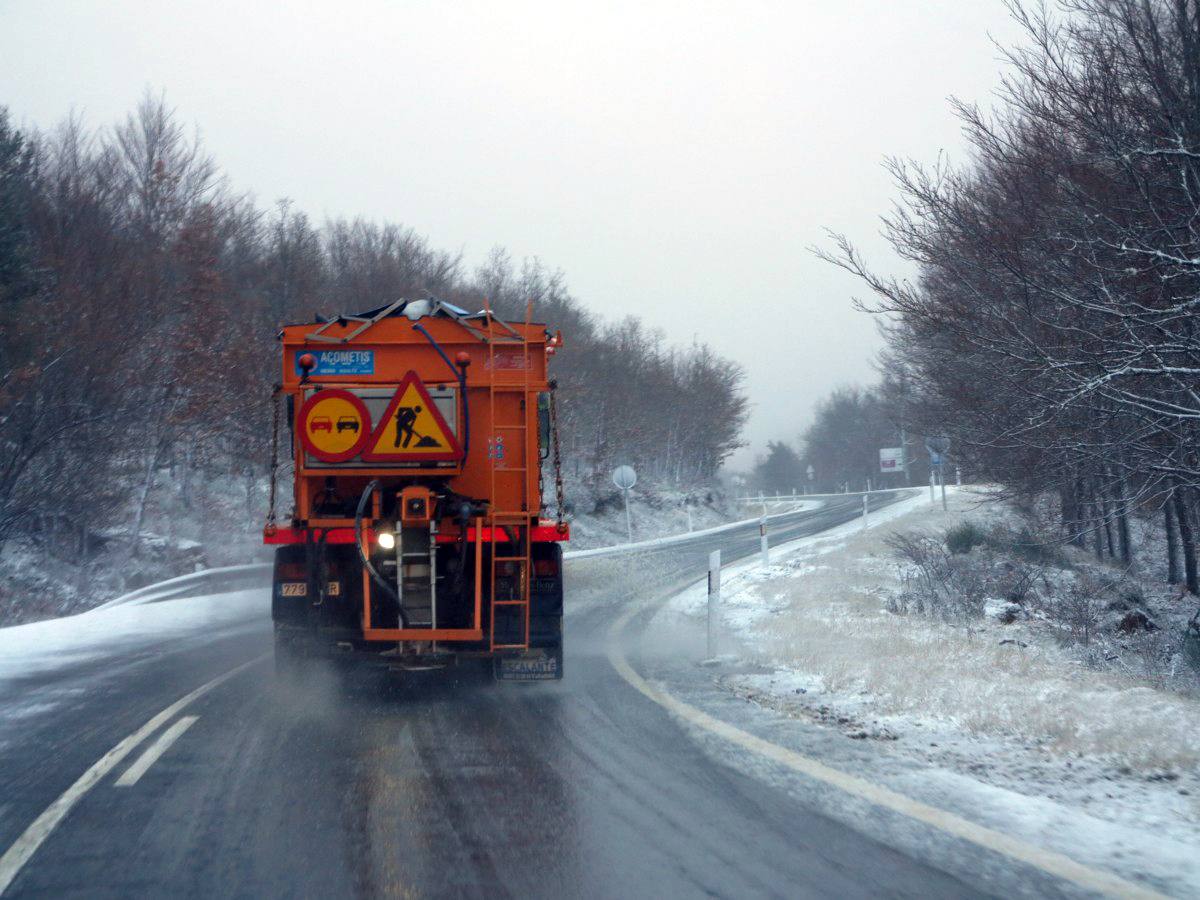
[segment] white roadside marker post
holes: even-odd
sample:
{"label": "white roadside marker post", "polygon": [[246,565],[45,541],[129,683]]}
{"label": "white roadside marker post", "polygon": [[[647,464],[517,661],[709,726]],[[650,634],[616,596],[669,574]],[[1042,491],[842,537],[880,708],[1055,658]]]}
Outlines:
{"label": "white roadside marker post", "polygon": [[[631,465],[620,465],[612,472],[612,480],[615,486],[623,492],[627,533],[627,540],[629,544],[633,544],[632,525],[630,507],[630,491],[635,485],[637,481],[637,474]],[[632,571],[633,563],[633,554],[626,554],[626,564],[628,569]]]}
{"label": "white roadside marker post", "polygon": [[863,498],[862,527],[862,530],[866,530],[869,526],[868,524],[869,510],[869,496],[864,493]]}
{"label": "white roadside marker post", "polygon": [[761,563],[763,567],[769,566],[769,554],[767,530],[767,520],[765,515],[760,518],[759,526],[760,530],[760,541]]}
{"label": "white roadside marker post", "polygon": [[717,616],[720,596],[721,553],[719,549],[709,553],[707,624],[707,656],[711,660],[716,658],[716,637],[714,631],[714,618]]}
{"label": "white roadside marker post", "polygon": [[629,490],[625,489],[623,492],[626,522],[627,528],[627,539],[628,543],[633,543],[632,536],[632,529],[630,508],[629,501]]}

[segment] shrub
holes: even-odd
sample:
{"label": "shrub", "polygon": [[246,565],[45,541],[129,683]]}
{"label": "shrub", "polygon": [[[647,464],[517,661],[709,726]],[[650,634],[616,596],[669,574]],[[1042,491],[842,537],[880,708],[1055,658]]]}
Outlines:
{"label": "shrub", "polygon": [[1196,672],[1200,673],[1200,611],[1188,623],[1185,630],[1182,645],[1183,658]]}
{"label": "shrub", "polygon": [[984,541],[987,547],[1000,555],[1018,559],[1034,564],[1064,568],[1068,565],[1059,547],[1055,543],[1040,536],[1027,526],[1016,529],[1002,525],[996,525],[987,532]]}
{"label": "shrub", "polygon": [[1146,607],[1148,604],[1142,586],[1138,583],[1129,581],[1121,584],[1118,588],[1118,597],[1126,609],[1140,607]]}
{"label": "shrub", "polygon": [[1056,607],[1057,619],[1067,627],[1071,636],[1077,641],[1087,646],[1097,631],[1104,606],[1103,597],[1105,586],[1087,578],[1081,578],[1067,590],[1064,596],[1057,601]]}
{"label": "shrub", "polygon": [[943,541],[928,535],[911,533],[896,533],[885,540],[895,554],[910,565],[901,575],[902,587],[899,593],[890,598],[887,608],[896,613],[913,613],[941,618],[949,622],[982,617],[988,592],[986,562],[965,556],[951,554]]}
{"label": "shrub", "polygon": [[946,531],[943,540],[921,533],[898,533],[887,538],[886,542],[898,558],[909,564],[901,574],[902,589],[889,600],[888,609],[894,612],[928,615],[952,621],[983,617],[988,598],[1002,598],[1010,603],[1025,605],[1039,602],[1036,586],[1044,573],[1042,566],[1014,558],[1013,552],[997,553],[991,547],[990,534],[969,522]]}
{"label": "shrub", "polygon": [[995,590],[997,594],[1011,603],[1023,604],[1034,595],[1034,587],[1041,572],[1036,568],[1020,561],[1002,563],[997,567],[998,571],[994,580]]}
{"label": "shrub", "polygon": [[945,534],[945,545],[950,553],[958,555],[970,553],[975,547],[984,545],[987,538],[986,532],[975,522],[967,520],[948,529]]}

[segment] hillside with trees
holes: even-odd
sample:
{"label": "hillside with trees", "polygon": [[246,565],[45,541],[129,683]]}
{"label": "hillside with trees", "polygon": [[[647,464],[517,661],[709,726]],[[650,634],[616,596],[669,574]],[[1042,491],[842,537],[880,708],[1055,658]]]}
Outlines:
{"label": "hillside with trees", "polygon": [[[767,455],[757,463],[753,475],[753,489],[786,493],[803,489],[809,492],[829,493],[926,484],[930,476],[929,455],[924,446],[924,436],[915,430],[918,420],[911,408],[912,401],[904,384],[887,378],[873,387],[847,386],[834,389],[815,408],[812,420],[799,436],[795,447],[783,441],[769,443]],[[879,452],[880,448],[898,448],[904,443],[908,472],[881,473]]]}
{"label": "hillside with trees", "polygon": [[991,111],[964,101],[954,105],[972,149],[966,165],[892,163],[902,200],[885,229],[897,252],[917,266],[918,277],[904,281],[876,275],[845,238],[833,259],[866,281],[876,298],[865,306],[885,319],[890,341],[887,376],[909,385],[908,413],[913,430],[948,434],[959,458],[981,479],[1003,485],[1012,497],[1053,501],[1060,540],[1091,549],[1127,568],[1139,565],[1133,517],[1156,517],[1166,540],[1169,578],[1200,594],[1197,555],[1200,503],[1200,97],[1200,5],[1192,0],[1065,0],[1055,7],[1014,8],[1026,36],[1025,47],[1007,52],[1008,73]]}
{"label": "hillside with trees", "polygon": [[706,484],[736,446],[748,411],[739,367],[702,345],[675,347],[635,318],[604,320],[571,295],[563,275],[531,259],[517,265],[499,248],[476,272],[467,271],[461,256],[434,248],[412,227],[341,218],[317,225],[286,199],[266,208],[236,188],[160,97],[147,95],[133,113],[113,127],[93,131],[75,116],[46,132],[21,133],[0,107],[0,545],[10,571],[25,571],[29,579],[0,590],[0,618],[12,617],[36,586],[35,568],[76,567],[75,602],[101,592],[97,578],[114,590],[169,573],[153,558],[163,544],[177,544],[185,522],[208,563],[243,559],[264,514],[272,421],[271,385],[278,377],[277,327],[288,321],[311,321],[316,313],[358,312],[398,298],[434,296],[477,310],[486,298],[500,314],[523,315],[526,302],[567,340],[556,366],[561,392],[563,453],[577,503],[620,461],[635,464],[650,483]]}

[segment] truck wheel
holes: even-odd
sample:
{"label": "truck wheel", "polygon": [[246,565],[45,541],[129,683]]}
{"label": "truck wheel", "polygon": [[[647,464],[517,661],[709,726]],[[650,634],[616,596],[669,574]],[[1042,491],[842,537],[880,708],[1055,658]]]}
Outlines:
{"label": "truck wheel", "polygon": [[[275,554],[272,597],[272,620],[276,623],[287,623],[294,626],[306,624],[308,620],[310,601],[307,596],[307,571],[306,548],[302,545],[285,545],[277,548]],[[305,594],[295,594],[296,590],[304,590]],[[285,591],[290,592],[285,597]]]}

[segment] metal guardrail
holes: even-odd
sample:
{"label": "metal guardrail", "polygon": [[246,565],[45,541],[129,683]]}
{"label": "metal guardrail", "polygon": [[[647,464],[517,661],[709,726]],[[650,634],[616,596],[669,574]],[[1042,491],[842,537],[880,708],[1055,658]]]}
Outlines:
{"label": "metal guardrail", "polygon": [[[95,609],[106,609],[124,605],[157,602],[210,593],[221,593],[269,586],[273,566],[269,563],[263,563],[208,569],[142,587],[100,605]],[[581,559],[629,553],[641,550],[655,549],[696,540],[706,536],[750,526],[759,521],[759,516],[669,537],[589,549],[565,552],[564,559]],[[819,502],[824,498],[848,496],[844,494],[811,495],[794,497],[763,497],[767,503]],[[767,515],[768,520],[791,514],[787,511]],[[743,502],[761,502],[758,497],[737,499]]]}
{"label": "metal guardrail", "polygon": [[908,490],[914,486],[906,486],[882,488],[874,488],[869,491],[853,491],[828,493],[747,495],[734,498],[734,502],[759,504],[768,503],[766,504],[804,501],[808,499],[816,499],[839,498],[864,494],[887,493]]}
{"label": "metal guardrail", "polygon": [[221,593],[269,586],[273,566],[269,563],[262,563],[209,569],[145,586],[109,601],[95,609],[105,609],[125,605],[157,602],[204,594]]}
{"label": "metal guardrail", "polygon": [[[732,522],[690,532],[676,534],[667,537],[581,550],[570,550],[563,554],[564,560],[581,559],[622,554],[661,548],[683,543],[691,542],[704,537],[752,526],[758,523],[762,517],[756,517]],[[798,512],[815,511],[819,506],[811,510],[798,510],[770,513],[765,517],[769,521]],[[821,503],[811,494],[808,498],[797,498],[797,503],[806,500]],[[829,495],[840,497],[844,495]]]}

